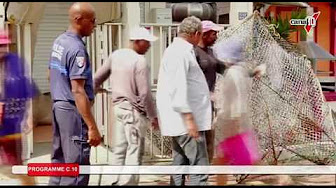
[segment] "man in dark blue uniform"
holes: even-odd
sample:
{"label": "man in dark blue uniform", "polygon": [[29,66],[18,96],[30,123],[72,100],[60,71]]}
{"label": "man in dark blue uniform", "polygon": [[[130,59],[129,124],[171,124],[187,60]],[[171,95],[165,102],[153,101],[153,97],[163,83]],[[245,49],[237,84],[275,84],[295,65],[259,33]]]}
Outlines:
{"label": "man in dark blue uniform", "polygon": [[[77,163],[81,165],[90,165],[90,147],[99,145],[102,140],[95,121],[90,109],[94,100],[94,96],[91,67],[88,55],[82,37],[90,35],[95,27],[95,13],[93,7],[88,3],[79,2],[81,3],[75,3],[70,7],[69,12],[70,25],[67,31],[56,38],[53,45],[49,63],[51,96],[53,101],[53,152],[51,158],[52,163]],[[88,185],[89,179],[89,175],[81,175],[77,177],[51,177],[49,181],[49,185]]]}

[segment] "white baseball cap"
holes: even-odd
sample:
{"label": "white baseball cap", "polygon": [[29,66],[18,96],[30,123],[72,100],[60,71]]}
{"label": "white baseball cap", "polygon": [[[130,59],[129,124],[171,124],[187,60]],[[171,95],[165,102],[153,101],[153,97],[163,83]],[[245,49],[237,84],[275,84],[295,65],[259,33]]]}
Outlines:
{"label": "white baseball cap", "polygon": [[144,40],[152,42],[158,39],[158,38],[150,33],[147,29],[143,27],[138,27],[140,28],[133,28],[130,33],[130,40]]}

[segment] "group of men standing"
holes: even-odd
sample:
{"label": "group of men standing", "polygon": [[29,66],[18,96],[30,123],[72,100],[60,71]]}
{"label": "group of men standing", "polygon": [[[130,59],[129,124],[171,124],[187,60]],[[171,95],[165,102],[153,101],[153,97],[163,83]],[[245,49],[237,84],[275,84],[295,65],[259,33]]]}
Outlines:
{"label": "group of men standing", "polygon": [[[115,126],[113,153],[111,165],[141,165],[143,153],[145,133],[149,119],[154,128],[159,127],[162,135],[172,137],[173,165],[209,165],[213,155],[212,117],[214,111],[211,102],[217,72],[222,73],[225,68],[224,64],[214,57],[210,47],[216,39],[216,34],[221,28],[210,21],[202,21],[194,16],[185,18],[179,26],[178,36],[164,52],[159,72],[156,99],[156,111],[150,88],[149,71],[144,55],[150,47],[150,43],[158,39],[145,28],[134,28],[130,34],[130,44],[128,48],[120,49],[113,52],[104,64],[95,74],[93,80],[90,61],[82,37],[91,35],[96,24],[96,19],[93,7],[88,3],[74,3],[69,10],[70,25],[68,30],[57,38],[53,45],[49,64],[51,93],[53,102],[53,144],[52,163],[77,163],[83,165],[90,165],[90,147],[100,145],[101,137],[90,109],[93,103],[95,93],[100,90],[100,85],[110,76]],[[81,175],[77,177],[51,177],[49,185],[87,185],[89,181],[89,175]],[[121,176],[113,176],[113,184],[120,185],[135,185],[139,183],[139,175],[123,175]],[[208,175],[190,175],[190,184],[199,185],[205,185],[208,178]],[[185,181],[184,175],[173,175],[170,184],[177,185],[184,185]]]}

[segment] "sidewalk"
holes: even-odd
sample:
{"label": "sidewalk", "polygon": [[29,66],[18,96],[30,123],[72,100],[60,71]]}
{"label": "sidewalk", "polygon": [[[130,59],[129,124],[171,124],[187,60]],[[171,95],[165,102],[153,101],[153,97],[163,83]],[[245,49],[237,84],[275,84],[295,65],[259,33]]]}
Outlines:
{"label": "sidewalk", "polygon": [[[254,185],[319,185],[323,185],[336,186],[336,175],[295,175],[290,176],[284,175],[263,175],[261,176],[251,176],[247,179],[241,184]],[[51,143],[49,138],[44,138],[43,142],[34,142],[34,152],[31,159],[27,163],[50,163]],[[140,175],[140,185],[169,185],[170,180],[169,175]],[[100,146],[96,148],[98,149],[92,148],[91,159],[91,164],[107,164],[107,158],[110,158],[111,153],[106,151],[103,147]],[[103,175],[99,184],[99,175],[91,175],[89,185],[111,185],[109,175]],[[4,174],[0,174],[0,185],[20,185],[20,182],[18,180],[8,179]],[[38,185],[47,185],[48,183],[49,177],[39,176],[41,177],[36,177]],[[148,158],[143,160],[145,161],[144,165],[168,165],[172,162],[169,161],[152,163],[145,162],[150,160]],[[229,178],[228,185],[237,185],[235,176],[230,175]],[[215,176],[210,176],[208,182],[209,185],[215,185]],[[336,102],[328,102],[331,107],[336,111]],[[299,161],[294,164],[308,164],[303,161]],[[99,158],[95,157],[99,155]]]}
{"label": "sidewalk", "polygon": [[[241,184],[252,185],[317,185],[327,185],[331,186],[336,185],[336,175],[297,175],[293,176],[281,175],[267,175],[257,176],[255,175],[250,177],[244,182]],[[28,162],[31,163],[50,163],[51,142],[44,142],[42,143],[34,143],[34,153],[32,157]],[[140,175],[140,185],[169,185],[169,175]],[[91,160],[92,164],[106,164],[107,153],[105,149],[101,146],[97,148],[97,154],[96,149],[92,149]],[[1,175],[0,178],[0,185],[20,185],[20,182],[17,180],[9,179]],[[89,185],[99,185],[99,175],[91,175]],[[111,185],[109,175],[104,175],[101,179],[100,185]],[[41,176],[36,178],[39,185],[47,185],[49,178]],[[166,165],[171,163],[167,161],[166,162],[148,163],[143,164],[145,165]],[[231,175],[229,177],[228,185],[236,185],[235,177]],[[209,176],[208,185],[215,185],[215,176]],[[100,160],[104,160],[96,162],[96,155],[100,156]],[[144,161],[149,161],[148,159]]]}

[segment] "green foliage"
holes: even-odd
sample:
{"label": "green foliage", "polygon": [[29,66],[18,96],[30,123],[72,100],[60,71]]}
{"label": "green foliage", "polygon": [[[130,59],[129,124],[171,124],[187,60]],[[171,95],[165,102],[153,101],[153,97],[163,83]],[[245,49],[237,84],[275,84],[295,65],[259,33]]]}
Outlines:
{"label": "green foliage", "polygon": [[306,34],[308,33],[305,32],[303,27],[291,26],[290,21],[292,19],[302,19],[306,18],[307,15],[305,11],[303,10],[299,11],[298,9],[297,11],[293,11],[291,12],[291,16],[289,19],[286,15],[286,18],[282,19],[280,15],[277,15],[276,18],[267,17],[266,20],[271,24],[275,25],[276,30],[280,35],[281,37],[290,42],[289,36],[291,32],[300,31],[301,35],[301,37],[306,37]]}

